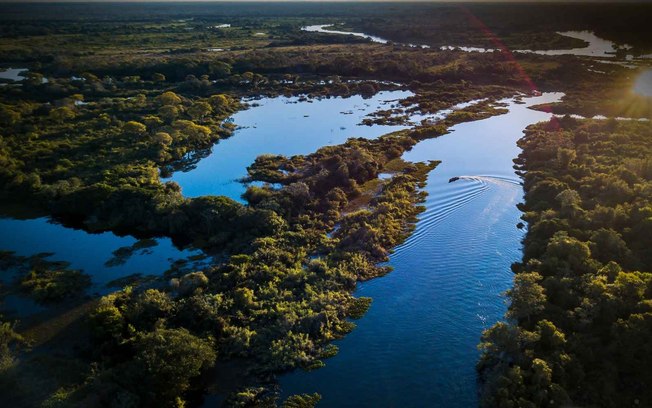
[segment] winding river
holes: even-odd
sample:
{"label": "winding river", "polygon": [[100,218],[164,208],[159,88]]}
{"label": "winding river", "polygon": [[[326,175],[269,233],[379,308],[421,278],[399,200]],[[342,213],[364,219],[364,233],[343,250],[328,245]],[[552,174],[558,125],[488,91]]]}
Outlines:
{"label": "winding river", "polygon": [[[582,40],[586,42],[587,46],[578,48],[568,49],[544,50],[512,50],[516,53],[529,53],[553,56],[570,55],[605,58],[615,58],[619,47],[614,42],[600,38],[590,31],[565,31],[556,33],[559,35]],[[302,27],[302,31],[331,34],[346,35],[369,39],[370,41],[382,44],[387,44],[391,41],[381,37],[359,32],[352,32],[335,30],[330,28],[335,24],[322,24]],[[490,48],[446,45],[439,48],[442,50],[459,50],[469,52],[493,52],[498,50]],[[406,44],[401,44],[409,47],[430,48],[428,45]],[[630,49],[630,46],[626,45],[620,47],[626,51]],[[633,55],[627,55],[628,60],[633,59]],[[645,55],[638,58],[648,58],[651,56]]]}
{"label": "winding river", "polygon": [[[324,368],[310,372],[293,372],[280,378],[283,395],[318,391],[323,397],[320,407],[363,406],[408,407],[477,407],[475,364],[478,358],[477,346],[482,331],[501,319],[507,307],[502,293],[512,285],[511,263],[520,259],[523,232],[516,227],[521,213],[515,207],[522,197],[522,189],[512,167],[519,150],[516,143],[527,125],[548,119],[550,114],[529,109],[532,105],[558,101],[562,94],[548,93],[538,97],[524,98],[525,104],[509,103],[509,113],[479,121],[459,124],[447,135],[418,143],[404,158],[411,161],[442,160],[441,165],[431,172],[425,189],[429,194],[413,235],[392,254],[389,264],[395,268],[389,275],[359,285],[356,295],[373,297],[374,301],[368,313],[357,322],[358,328],[337,343],[341,352],[327,361]],[[449,184],[451,177],[461,178]]]}
{"label": "winding river", "polygon": [[[283,398],[293,394],[318,392],[323,396],[320,407],[361,406],[419,407],[426,406],[468,407],[477,405],[475,365],[478,359],[477,347],[482,331],[503,317],[507,306],[502,293],[512,285],[511,263],[520,259],[523,231],[516,227],[521,215],[515,206],[522,198],[522,188],[513,168],[513,159],[520,153],[516,143],[528,125],[548,119],[550,114],[529,108],[534,105],[559,101],[563,94],[548,93],[538,96],[503,100],[509,113],[453,126],[451,134],[421,142],[403,156],[410,161],[443,160],[429,176],[426,188],[428,196],[413,235],[392,254],[389,264],[395,268],[389,275],[359,285],[356,295],[373,297],[374,301],[367,315],[357,322],[358,328],[337,343],[341,352],[326,361],[326,367],[311,372],[295,371],[279,378]],[[385,109],[410,93],[396,91],[381,93],[366,101],[359,97],[299,101],[295,98],[280,97],[255,101],[250,108],[235,115],[234,120],[240,127],[232,137],[217,144],[211,155],[199,162],[195,169],[172,175],[188,195],[223,194],[238,199],[244,188],[236,179],[245,175],[245,168],[259,153],[290,154],[310,153],[323,145],[345,142],[347,137],[358,136],[372,138],[404,126],[356,126],[361,120],[376,109]],[[449,109],[434,116],[447,115]],[[470,101],[457,109],[479,101]]]}
{"label": "winding river", "polygon": [[[560,101],[562,93],[546,93],[542,95],[504,100],[509,113],[454,126],[449,134],[419,143],[403,157],[410,161],[442,160],[441,164],[428,175],[426,211],[420,214],[414,233],[389,258],[394,271],[384,277],[360,284],[355,294],[375,299],[368,313],[356,323],[358,328],[336,343],[340,352],[326,361],[326,367],[311,372],[295,371],[279,378],[283,395],[318,392],[323,396],[320,407],[468,407],[477,406],[476,378],[477,346],[482,331],[502,318],[507,307],[503,293],[513,284],[509,265],[519,259],[524,231],[516,227],[521,215],[516,206],[524,193],[511,161],[520,153],[516,143],[528,125],[551,118],[549,113],[530,109],[534,105]],[[189,171],[173,173],[171,179],[180,184],[186,196],[225,195],[240,201],[245,187],[237,180],[246,175],[246,168],[259,154],[308,154],[323,146],[342,143],[349,137],[375,138],[408,125],[358,126],[363,118],[377,110],[391,108],[412,93],[405,91],[390,91],[365,99],[359,96],[313,100],[281,97],[250,101],[252,108],[236,113],[232,119],[240,126],[233,136],[215,145],[212,152]],[[46,252],[48,259],[69,262],[72,268],[82,269],[93,276],[91,292],[101,294],[113,290],[106,285],[113,280],[136,274],[161,275],[174,261],[187,260],[200,253],[195,250],[176,248],[169,239],[158,239],[143,243],[132,237],[120,237],[110,233],[94,234],[63,227],[45,218],[23,219],[0,217],[0,250],[9,250],[25,257]],[[568,54],[613,57],[614,45],[587,33],[559,33],[587,40],[589,46],[580,50],[522,51],[554,55]],[[4,298],[4,312],[17,315],[42,312],[41,307],[15,295]],[[384,44],[387,40],[366,34],[327,30],[328,24],[303,28],[307,31],[357,35]],[[636,88],[643,94],[650,94],[652,74],[643,74]],[[20,79],[18,70],[6,70],[0,78]],[[410,119],[415,123],[424,118],[415,116]],[[471,48],[467,51],[492,51]]]}
{"label": "winding river", "polygon": [[[356,295],[373,297],[374,301],[367,315],[358,321],[358,328],[337,343],[341,352],[327,361],[324,368],[309,373],[297,371],[280,378],[283,396],[305,392],[318,392],[324,396],[320,406],[399,406],[408,407],[429,406],[468,407],[476,404],[475,364],[478,357],[476,346],[483,330],[502,318],[506,307],[502,293],[511,286],[512,278],[509,265],[520,258],[522,231],[516,228],[520,215],[516,207],[522,196],[522,190],[512,168],[512,159],[520,153],[516,143],[526,126],[548,118],[549,114],[528,108],[532,105],[557,101],[562,94],[545,94],[535,97],[521,97],[521,101],[505,100],[509,113],[482,120],[455,125],[450,134],[418,143],[404,158],[411,161],[443,160],[428,177],[426,211],[420,215],[415,233],[391,255],[390,264],[395,269],[391,274],[359,285]],[[174,173],[172,178],[180,183],[186,196],[217,194],[239,199],[244,187],[236,180],[246,174],[246,167],[258,154],[269,153],[291,155],[311,152],[324,145],[342,143],[349,137],[373,138],[408,126],[359,126],[360,121],[374,111],[397,106],[398,101],[412,94],[406,91],[381,92],[368,100],[359,97],[306,100],[282,97],[250,101],[252,108],[237,113],[233,118],[240,127],[231,138],[217,143],[211,154],[199,162],[194,170]],[[106,293],[111,280],[136,273],[161,274],[173,261],[187,259],[198,252],[176,249],[168,239],[159,239],[142,246],[133,237],[119,237],[111,233],[93,234],[66,228],[41,218],[23,220],[3,218],[0,223],[0,248],[27,256],[42,252],[53,253],[48,259],[65,261],[93,275],[93,292]],[[19,297],[7,297],[4,308],[31,313],[40,312],[39,307]],[[413,123],[426,118],[414,115]],[[448,183],[451,177],[460,177],[457,181]]]}

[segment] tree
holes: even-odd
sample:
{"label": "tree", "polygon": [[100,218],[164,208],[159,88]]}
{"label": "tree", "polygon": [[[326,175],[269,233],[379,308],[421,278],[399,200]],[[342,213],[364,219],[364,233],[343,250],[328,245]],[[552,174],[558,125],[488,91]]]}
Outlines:
{"label": "tree", "polygon": [[73,119],[76,117],[76,114],[71,108],[63,106],[65,107],[60,107],[53,109],[50,113],[50,117],[57,122],[61,123],[65,121]]}
{"label": "tree", "polygon": [[191,121],[185,120],[178,120],[173,123],[173,127],[183,138],[188,140],[193,143],[198,144],[202,144],[208,141],[208,138],[212,132],[210,128],[196,124]]}
{"label": "tree", "polygon": [[152,129],[160,127],[163,125],[163,121],[159,118],[157,116],[151,115],[147,115],[142,118],[143,123],[150,129]]}
{"label": "tree", "polygon": [[513,289],[509,290],[508,294],[511,300],[511,305],[507,316],[520,320],[525,318],[529,324],[530,317],[544,310],[546,301],[545,289],[539,283],[543,278],[536,272],[523,273],[519,273],[515,276]]}
{"label": "tree", "polygon": [[543,264],[542,273],[545,268],[545,275],[550,275],[573,276],[586,273],[592,271],[596,263],[591,260],[591,253],[587,244],[569,236],[565,231],[559,231],[552,237],[548,243],[545,254],[542,258]]}
{"label": "tree", "polygon": [[530,392],[532,395],[533,399],[538,407],[546,405],[550,399],[548,396],[548,389],[551,384],[553,371],[549,366],[547,362],[539,358],[535,358],[532,362],[531,382],[533,388]]}
{"label": "tree", "polygon": [[172,144],[173,140],[169,133],[163,132],[157,132],[153,137],[153,141],[162,147],[168,147]]}
{"label": "tree", "polygon": [[133,109],[141,109],[145,107],[146,107],[147,102],[147,98],[144,94],[140,93],[130,98],[129,99],[129,106]]}
{"label": "tree", "polygon": [[213,366],[217,356],[212,340],[199,338],[191,334],[185,329],[158,329],[152,332],[139,336],[135,341],[136,355],[135,363],[142,368],[141,376],[138,385],[133,384],[139,391],[146,394],[147,406],[170,406],[172,402],[176,401],[189,389],[191,380],[199,375],[208,368]]}
{"label": "tree", "polygon": [[160,321],[164,320],[170,316],[174,308],[174,304],[167,293],[154,289],[149,289],[136,296],[125,312],[131,322],[137,329],[151,329]]}
{"label": "tree", "polygon": [[0,321],[0,373],[13,365],[15,361],[13,349],[25,342],[22,336],[15,332],[13,325],[8,322]]}
{"label": "tree", "polygon": [[574,160],[576,160],[577,155],[575,150],[566,148],[559,148],[557,151],[557,161],[559,166],[563,169],[567,169]]}
{"label": "tree", "polygon": [[617,299],[619,304],[623,307],[625,311],[634,311],[639,302],[643,300],[646,289],[648,286],[646,281],[642,279],[642,275],[638,272],[620,272],[617,277],[613,285],[612,291]]}
{"label": "tree", "polygon": [[293,395],[287,398],[282,404],[281,408],[314,408],[321,399],[321,395],[317,393],[312,394],[307,394]]}
{"label": "tree", "polygon": [[521,362],[522,358],[521,346],[525,340],[531,340],[532,334],[519,328],[518,326],[504,322],[499,322],[483,332],[480,347],[483,353],[481,364],[487,364],[492,366],[499,362],[512,364]]}
{"label": "tree", "polygon": [[195,120],[199,120],[202,124],[206,116],[210,115],[213,111],[210,104],[206,102],[201,101],[193,104],[187,111],[190,116]]}
{"label": "tree", "polygon": [[169,123],[173,122],[179,115],[179,109],[175,106],[166,105],[161,107],[158,111],[159,116],[166,122]]}
{"label": "tree", "polygon": [[166,78],[165,75],[164,75],[160,73],[154,73],[152,76],[152,80],[155,82],[165,82]]}
{"label": "tree", "polygon": [[115,302],[117,295],[113,294],[101,298],[97,307],[90,315],[89,320],[92,334],[97,340],[102,341],[112,340],[116,342],[120,341],[125,330],[126,324],[125,319],[118,307],[116,307]]}
{"label": "tree", "polygon": [[18,123],[21,119],[21,113],[13,109],[8,105],[0,104],[0,125],[12,126]]}
{"label": "tree", "polygon": [[578,192],[574,190],[570,189],[566,189],[558,194],[554,199],[560,204],[561,208],[561,215],[565,216],[574,217],[581,211],[581,207],[582,201],[580,196]]}
{"label": "tree", "polygon": [[212,95],[208,98],[208,101],[212,107],[215,111],[222,112],[226,111],[230,108],[231,102],[230,98],[223,94],[218,94]]}
{"label": "tree", "polygon": [[564,333],[560,330],[549,320],[542,320],[537,323],[536,331],[539,337],[538,344],[543,352],[550,353],[560,349],[566,344],[566,339]]}
{"label": "tree", "polygon": [[136,121],[130,121],[126,123],[125,124],[123,128],[123,129],[126,133],[134,135],[139,135],[143,134],[147,131],[147,127],[143,124]]}
{"label": "tree", "polygon": [[171,91],[167,91],[157,97],[158,102],[162,105],[165,106],[175,106],[181,104],[182,101],[180,97],[175,93]]}
{"label": "tree", "polygon": [[592,255],[598,260],[603,263],[607,263],[610,261],[614,261],[620,264],[626,264],[631,258],[631,252],[619,233],[611,229],[602,228],[592,233],[590,239],[590,246]]}

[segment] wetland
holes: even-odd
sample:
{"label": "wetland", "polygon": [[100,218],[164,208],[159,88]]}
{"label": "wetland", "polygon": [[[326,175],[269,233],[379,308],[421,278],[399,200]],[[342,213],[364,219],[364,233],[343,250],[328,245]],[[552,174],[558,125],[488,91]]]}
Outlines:
{"label": "wetland", "polygon": [[240,4],[4,4],[0,22],[0,172],[0,395],[13,406],[227,406],[231,407],[394,406],[568,406],[622,406],[652,403],[647,389],[650,324],[650,121],[649,5],[507,5],[246,3]]}

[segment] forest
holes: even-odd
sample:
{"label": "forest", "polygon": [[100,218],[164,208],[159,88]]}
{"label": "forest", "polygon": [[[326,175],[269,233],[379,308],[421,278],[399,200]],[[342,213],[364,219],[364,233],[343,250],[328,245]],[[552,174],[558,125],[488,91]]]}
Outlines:
{"label": "forest", "polygon": [[[201,406],[209,389],[225,397],[224,407],[313,407],[321,401],[318,392],[281,397],[278,375],[297,369],[317,370],[339,351],[333,342],[348,335],[373,304],[371,298],[354,293],[360,283],[392,272],[387,263],[394,249],[409,238],[424,208],[426,179],[440,161],[410,163],[401,158],[421,141],[449,134],[453,126],[507,113],[503,99],[556,91],[566,93],[561,102],[534,109],[565,116],[527,128],[515,165],[527,195],[519,208],[527,225],[522,262],[513,265],[514,285],[506,318],[482,334],[478,367],[482,404],[488,407],[601,406],[652,406],[650,360],[652,272],[652,161],[650,121],[575,119],[571,115],[652,119],[652,99],[630,91],[644,63],[629,68],[621,52],[611,61],[499,51],[483,53],[439,49],[441,45],[496,46],[485,30],[468,23],[471,13],[510,49],[580,48],[585,42],[556,34],[564,30],[592,30],[617,44],[631,44],[633,56],[649,53],[649,6],[549,6],[441,5],[344,3],[340,5],[268,3],[220,4],[7,4],[0,12],[0,67],[25,67],[20,80],[0,79],[0,213],[3,218],[47,217],[66,227],[138,238],[137,244],[114,252],[116,259],[152,245],[153,238],[168,237],[178,248],[199,250],[210,266],[194,270],[173,266],[160,276],[118,278],[109,294],[90,293],[92,274],[41,253],[22,255],[0,248],[0,304],[15,293],[48,310],[33,320],[0,315],[0,396],[11,406],[73,407]],[[216,144],[238,135],[232,115],[254,106],[263,97],[292,96],[307,101],[399,90],[410,91],[409,97],[364,119],[361,125],[407,124],[411,114],[433,115],[462,102],[479,101],[435,121],[426,121],[374,139],[354,138],[298,156],[262,155],[247,167],[242,202],[220,195],[187,197],[178,183],[166,180],[172,173],[194,169]],[[391,44],[376,44],[360,38],[301,31],[302,25],[329,23],[390,38]],[[38,333],[48,319],[64,322],[50,334]],[[401,43],[429,44],[431,48],[407,47]]]}
{"label": "forest", "polygon": [[647,406],[652,404],[652,395],[649,390],[652,323],[650,304],[652,293],[651,223],[652,219],[652,129],[648,123],[610,120],[580,120],[565,118],[529,127],[520,143],[523,153],[514,161],[524,180],[525,196],[523,220],[529,225],[525,240],[523,262],[512,265],[515,274],[514,285],[508,295],[511,302],[508,314],[510,322],[497,324],[484,333],[481,347],[483,354],[478,368],[485,381],[484,405],[504,407],[547,407],[568,405],[617,407],[624,406]]}

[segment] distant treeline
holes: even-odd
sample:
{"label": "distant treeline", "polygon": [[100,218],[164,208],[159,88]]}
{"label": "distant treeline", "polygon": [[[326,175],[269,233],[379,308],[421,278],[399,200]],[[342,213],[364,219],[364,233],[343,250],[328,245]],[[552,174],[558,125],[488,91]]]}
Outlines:
{"label": "distant treeline", "polygon": [[[522,44],[542,47],[561,42],[554,32],[569,30],[590,30],[602,37],[621,43],[627,43],[645,50],[652,50],[652,5],[643,3],[563,4],[555,3],[535,4],[531,3],[483,4],[461,3],[457,4],[397,2],[368,3],[350,2],[335,3],[249,2],[217,3],[81,3],[35,4],[3,3],[0,22],[24,24],[37,20],[41,29],[44,22],[107,22],[160,22],[174,19],[197,22],[210,22],[247,24],[281,18],[294,20],[294,27],[319,17],[326,23],[344,21],[367,32],[385,37],[397,42],[422,43],[445,46],[463,39],[465,43],[482,41],[487,44],[484,31],[470,19],[475,19],[510,45]],[[86,29],[94,30],[89,24]]]}

